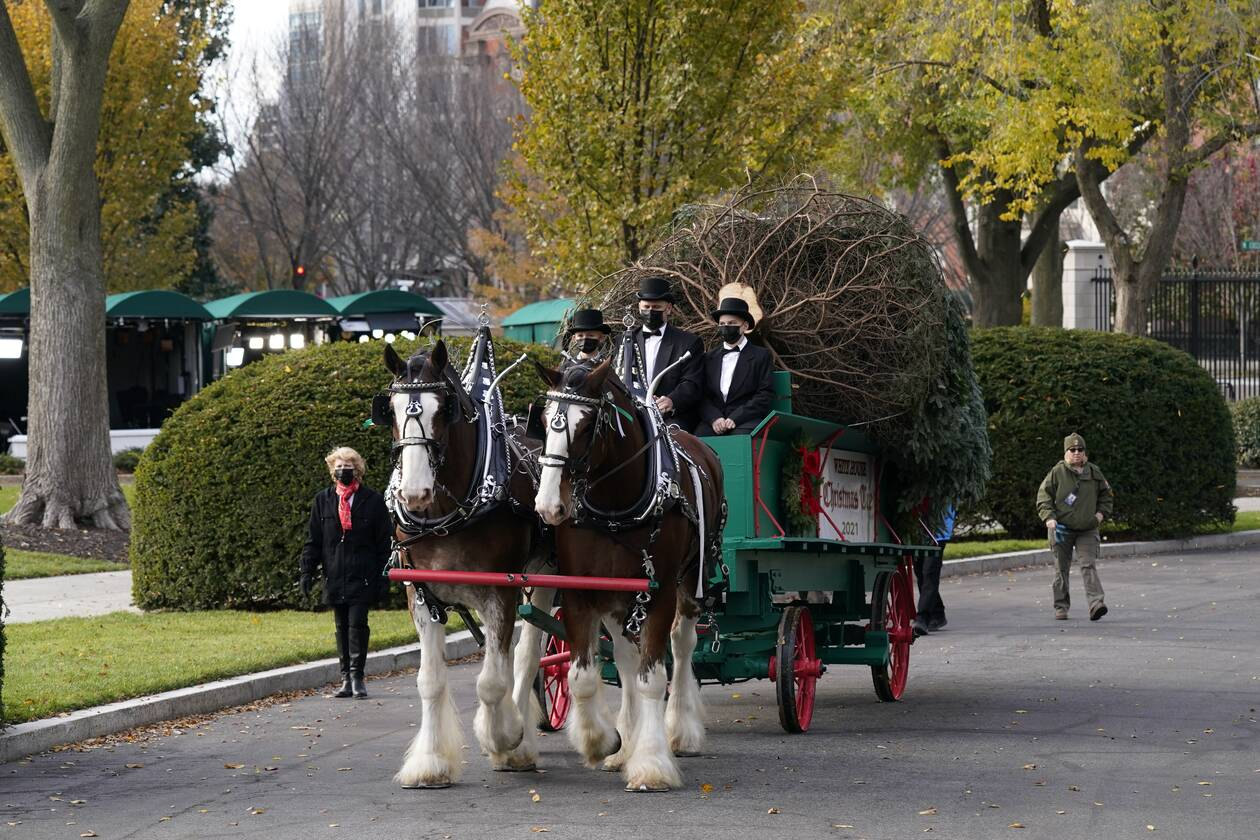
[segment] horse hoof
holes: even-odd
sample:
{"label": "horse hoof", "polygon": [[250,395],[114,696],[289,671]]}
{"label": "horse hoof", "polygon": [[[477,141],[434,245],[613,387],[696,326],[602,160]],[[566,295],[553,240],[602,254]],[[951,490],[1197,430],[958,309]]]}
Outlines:
{"label": "horse hoof", "polygon": [[655,793],[668,792],[672,789],[667,786],[650,786],[646,784],[641,784],[637,786],[631,785],[627,785],[625,789],[628,792],[643,793]]}
{"label": "horse hoof", "polygon": [[614,761],[612,757],[610,757],[601,764],[599,769],[604,772],[608,772],[613,773],[621,771],[625,762],[619,759]]}
{"label": "horse hoof", "polygon": [[409,783],[401,784],[401,788],[407,790],[428,790],[443,789],[451,787],[451,782],[437,783],[425,783],[417,782],[415,783]]}

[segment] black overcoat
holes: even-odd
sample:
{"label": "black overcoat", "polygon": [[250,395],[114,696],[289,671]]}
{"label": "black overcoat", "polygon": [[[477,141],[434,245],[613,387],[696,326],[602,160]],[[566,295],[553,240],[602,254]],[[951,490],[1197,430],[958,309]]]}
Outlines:
{"label": "black overcoat", "polygon": [[312,576],[322,567],[324,582],[324,599],[327,604],[373,604],[385,587],[382,574],[390,553],[393,524],[381,494],[361,484],[351,502],[351,531],[343,531],[338,513],[338,496],[333,488],[326,488],[315,496],[310,517],[308,535],[301,557],[301,571]]}
{"label": "black overcoat", "polygon": [[[668,324],[662,335],[655,366],[655,372],[662,371],[689,351],[692,357],[664,375],[655,395],[669,397],[674,405],[673,415],[665,417],[667,421],[677,423],[684,429],[692,429],[698,421],[697,411],[700,398],[702,372],[703,344],[697,336]],[[645,337],[643,330],[638,329],[635,336],[639,357],[646,367]],[[645,381],[645,387],[651,384]],[[646,379],[647,370],[643,374]]]}
{"label": "black overcoat", "polygon": [[774,395],[772,380],[773,362],[769,352],[760,346],[747,342],[739,355],[727,397],[723,398],[721,391],[721,374],[724,352],[721,346],[706,353],[703,362],[703,393],[700,405],[700,421],[695,431],[698,436],[713,436],[712,421],[726,417],[736,423],[736,428],[726,434],[748,434],[763,420],[773,407]]}

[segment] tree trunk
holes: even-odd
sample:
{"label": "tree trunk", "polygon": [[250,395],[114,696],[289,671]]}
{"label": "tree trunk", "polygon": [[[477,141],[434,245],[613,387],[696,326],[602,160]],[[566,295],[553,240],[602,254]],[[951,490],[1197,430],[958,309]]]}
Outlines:
{"label": "tree trunk", "polygon": [[53,23],[54,86],[50,121],[43,122],[6,13],[0,15],[0,46],[7,55],[0,56],[0,118],[20,176],[30,219],[31,297],[28,450],[25,481],[15,507],[5,516],[6,522],[72,529],[81,521],[100,528],[129,529],[131,516],[117,480],[110,452],[105,354],[105,296],[100,235],[100,193],[94,169],[108,57],[128,0],[111,0],[86,6],[82,2],[48,4]]}
{"label": "tree trunk", "polygon": [[1063,320],[1062,279],[1063,269],[1063,256],[1058,228],[1055,225],[1034,267],[1032,274],[1032,299],[1031,322],[1033,326],[1061,327]]}
{"label": "tree trunk", "polygon": [[43,171],[28,202],[31,215],[31,333],[29,395],[28,456],[22,493],[6,521],[72,529],[80,519],[100,528],[130,528],[130,515],[113,466],[110,447],[105,352],[105,287],[100,246],[98,186],[94,174],[58,171],[56,160]]}
{"label": "tree trunk", "polygon": [[1022,322],[1022,296],[1026,288],[1027,275],[1021,264],[1021,221],[1000,219],[1008,203],[1000,198],[978,208],[976,247],[981,266],[972,266],[972,289],[974,301],[973,322],[976,327],[1015,326]]}
{"label": "tree trunk", "polygon": [[1146,335],[1151,301],[1161,272],[1155,266],[1163,266],[1160,262],[1145,260],[1134,262],[1122,269],[1118,266],[1113,275],[1116,303],[1115,332],[1133,335]]}

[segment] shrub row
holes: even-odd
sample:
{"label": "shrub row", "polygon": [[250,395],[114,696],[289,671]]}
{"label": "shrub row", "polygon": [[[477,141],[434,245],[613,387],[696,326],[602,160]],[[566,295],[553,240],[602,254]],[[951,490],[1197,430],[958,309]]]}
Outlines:
{"label": "shrub row", "polygon": [[[362,426],[370,414],[370,401],[391,379],[382,362],[382,344],[332,343],[272,356],[232,372],[188,400],[168,419],[137,465],[131,551],[134,601],[144,609],[276,608],[313,606],[317,593],[305,599],[296,588],[297,566],[313,495],[330,481],[323,459],[333,446],[348,445],[361,452],[367,463],[366,484],[381,490],[390,469],[389,433]],[[521,413],[542,388],[530,364],[517,367],[501,384],[508,410]],[[496,360],[501,369],[526,349],[538,360],[555,366],[559,355],[547,348],[498,339]],[[456,360],[463,360],[470,343],[465,337],[446,340]],[[416,347],[400,340],[394,346],[404,357]]]}
{"label": "shrub row", "polygon": [[983,500],[970,513],[994,519],[1015,537],[1043,536],[1044,528],[1035,511],[1035,492],[1048,470],[1063,457],[1063,436],[1078,431],[1087,441],[1090,459],[1099,465],[1116,492],[1114,520],[1142,537],[1185,536],[1201,526],[1232,522],[1235,479],[1235,442],[1229,409],[1212,378],[1190,356],[1163,343],[1127,335],[1044,328],[998,328],[973,331],[973,356],[989,419],[989,437],[993,450],[993,473]]}
{"label": "shrub row", "polygon": [[1260,468],[1260,396],[1235,403],[1232,410],[1237,447],[1237,459],[1239,467],[1253,469]]}

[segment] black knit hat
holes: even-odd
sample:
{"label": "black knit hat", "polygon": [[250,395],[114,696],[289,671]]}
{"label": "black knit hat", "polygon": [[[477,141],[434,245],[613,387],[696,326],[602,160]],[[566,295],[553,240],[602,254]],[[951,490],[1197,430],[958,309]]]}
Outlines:
{"label": "black knit hat", "polygon": [[579,309],[574,311],[566,336],[572,335],[575,331],[600,331],[606,335],[611,333],[611,328],[604,322],[602,310],[596,309]]}
{"label": "black knit hat", "polygon": [[675,301],[669,279],[661,275],[650,275],[641,280],[637,297],[641,301],[663,301],[671,303]]}
{"label": "black knit hat", "polygon": [[748,324],[750,330],[756,327],[756,321],[750,311],[748,303],[741,298],[733,297],[722,299],[718,308],[710,313],[712,318],[715,322],[724,314],[737,316],[743,318]]}

